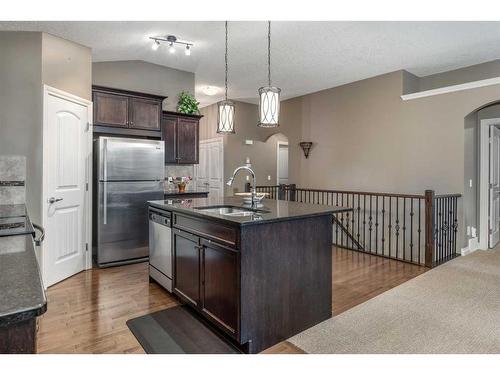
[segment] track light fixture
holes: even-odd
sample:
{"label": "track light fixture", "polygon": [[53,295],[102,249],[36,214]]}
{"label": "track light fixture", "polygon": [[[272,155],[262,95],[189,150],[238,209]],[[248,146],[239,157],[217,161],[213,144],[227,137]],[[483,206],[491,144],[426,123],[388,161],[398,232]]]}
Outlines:
{"label": "track light fixture", "polygon": [[162,42],[167,42],[169,47],[168,48],[169,53],[174,54],[176,51],[175,45],[181,45],[185,46],[185,55],[190,57],[192,49],[194,44],[192,42],[180,40],[174,35],[168,35],[164,36],[150,37],[149,39],[153,40],[152,48],[154,51],[158,50]]}

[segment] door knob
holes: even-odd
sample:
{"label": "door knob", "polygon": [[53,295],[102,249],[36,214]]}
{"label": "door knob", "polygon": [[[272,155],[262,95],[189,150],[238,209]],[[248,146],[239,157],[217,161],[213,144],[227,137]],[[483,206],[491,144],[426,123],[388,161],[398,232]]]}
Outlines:
{"label": "door knob", "polygon": [[48,203],[51,204],[58,202],[63,200],[63,198],[56,198],[52,197],[48,199]]}

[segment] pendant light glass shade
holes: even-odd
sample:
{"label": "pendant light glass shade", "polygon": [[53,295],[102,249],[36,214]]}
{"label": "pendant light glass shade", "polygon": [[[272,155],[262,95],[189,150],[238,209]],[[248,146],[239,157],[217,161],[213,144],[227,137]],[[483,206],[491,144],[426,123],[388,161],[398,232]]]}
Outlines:
{"label": "pendant light glass shade", "polygon": [[218,116],[217,129],[217,133],[222,134],[234,134],[235,132],[234,127],[234,123],[235,105],[233,101],[229,100],[224,100],[219,102],[218,103]]}
{"label": "pendant light glass shade", "polygon": [[266,128],[277,127],[279,126],[280,98],[281,89],[271,85],[271,22],[268,20],[268,86],[259,88],[259,121],[258,126]]}
{"label": "pendant light glass shade", "polygon": [[260,120],[258,124],[259,127],[275,127],[279,126],[280,97],[281,88],[272,87],[268,86],[269,87],[261,87],[259,90],[259,116]]}
{"label": "pendant light glass shade", "polygon": [[228,23],[229,22],[225,21],[225,99],[219,102],[218,103],[217,131],[217,133],[222,134],[234,134],[235,132],[234,122],[235,108],[235,103],[228,99],[227,95],[228,91]]}

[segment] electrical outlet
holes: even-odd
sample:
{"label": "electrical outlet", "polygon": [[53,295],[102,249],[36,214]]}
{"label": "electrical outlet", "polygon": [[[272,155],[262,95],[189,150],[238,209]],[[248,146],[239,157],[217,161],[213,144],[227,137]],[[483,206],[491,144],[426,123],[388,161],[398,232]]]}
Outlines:
{"label": "electrical outlet", "polygon": [[250,180],[250,176],[247,175],[246,177],[246,181],[249,181]]}
{"label": "electrical outlet", "polygon": [[271,181],[271,177],[269,174],[267,177],[268,182],[269,181]]}
{"label": "electrical outlet", "polygon": [[473,238],[477,237],[477,231],[475,227],[471,227],[471,235]]}
{"label": "electrical outlet", "polygon": [[470,236],[471,234],[471,227],[469,226],[467,226],[466,231],[467,236]]}
{"label": "electrical outlet", "polygon": [[473,184],[473,183],[472,179],[469,179],[469,187],[472,188]]}

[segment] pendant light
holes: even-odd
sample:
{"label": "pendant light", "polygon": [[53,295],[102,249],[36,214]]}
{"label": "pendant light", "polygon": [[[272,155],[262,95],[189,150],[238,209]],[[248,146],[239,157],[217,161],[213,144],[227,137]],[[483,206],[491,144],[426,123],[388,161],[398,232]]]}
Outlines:
{"label": "pendant light", "polygon": [[257,126],[267,128],[278,127],[279,125],[280,95],[281,89],[271,85],[271,22],[268,20],[268,86],[259,88],[259,122]]}
{"label": "pendant light", "polygon": [[228,100],[227,96],[228,88],[228,23],[226,20],[225,25],[225,100],[218,102],[217,132],[217,133],[222,134],[235,134],[234,123],[235,106],[234,101]]}

